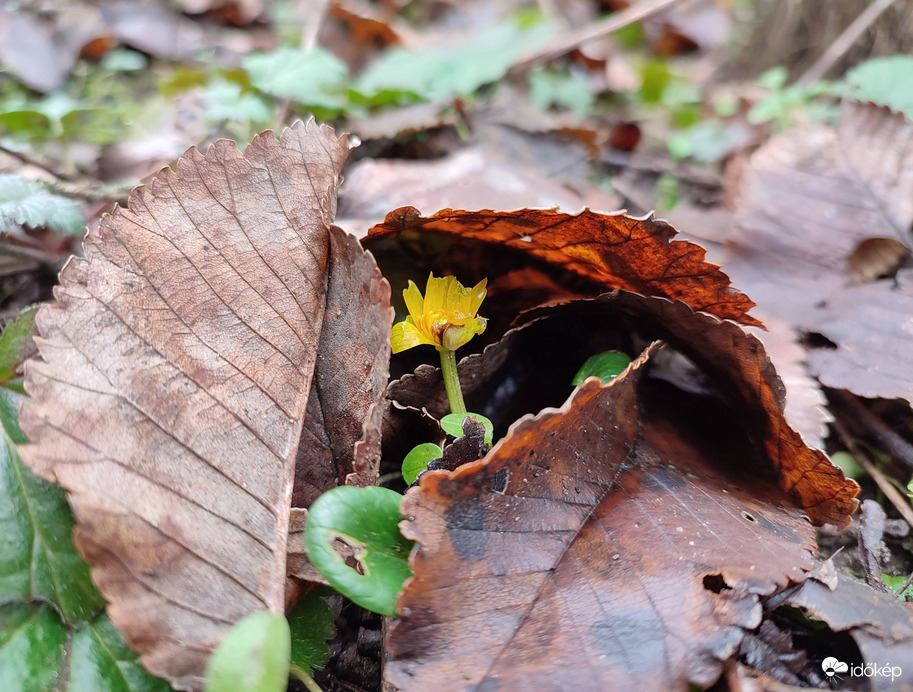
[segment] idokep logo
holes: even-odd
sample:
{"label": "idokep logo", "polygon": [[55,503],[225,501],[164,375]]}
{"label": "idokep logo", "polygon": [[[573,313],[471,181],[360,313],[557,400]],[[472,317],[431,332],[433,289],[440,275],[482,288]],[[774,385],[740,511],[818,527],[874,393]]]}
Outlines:
{"label": "idokep logo", "polygon": [[822,661],[821,667],[825,674],[829,679],[840,678],[840,673],[847,673],[852,677],[882,677],[889,678],[893,681],[902,675],[902,670],[900,666],[885,665],[881,666],[871,663],[850,665],[840,661],[834,657],[828,657]]}
{"label": "idokep logo", "polygon": [[821,667],[828,678],[833,678],[839,673],[846,673],[849,667],[847,663],[839,661],[839,660],[833,657],[828,657],[822,661]]}

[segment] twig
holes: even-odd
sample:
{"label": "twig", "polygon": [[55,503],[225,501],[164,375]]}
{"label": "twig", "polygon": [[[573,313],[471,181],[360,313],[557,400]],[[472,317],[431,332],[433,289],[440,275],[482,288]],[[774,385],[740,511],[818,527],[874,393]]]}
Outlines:
{"label": "twig", "polygon": [[4,146],[0,145],[0,152],[17,159],[24,165],[28,165],[36,167],[44,171],[52,176],[57,180],[64,181],[74,181],[77,177],[72,174],[68,174],[56,169],[51,164],[39,160],[25,153],[14,150]]}
{"label": "twig", "polygon": [[828,398],[842,408],[846,409],[851,419],[878,441],[891,456],[913,469],[913,445],[889,427],[856,397],[850,393],[840,390],[829,390],[827,392]]}
{"label": "twig", "polygon": [[859,447],[840,421],[834,420],[832,424],[840,437],[844,444],[863,468],[872,478],[882,492],[908,524],[913,528],[913,508],[900,492],[871,461]]}
{"label": "twig", "polygon": [[868,28],[876,21],[880,14],[893,4],[894,0],[876,0],[867,7],[834,41],[825,52],[798,80],[798,84],[806,85],[821,79]]}
{"label": "twig", "polygon": [[521,66],[542,59],[550,59],[572,51],[585,42],[619,30],[629,25],[646,18],[674,4],[680,0],[642,0],[628,8],[605,19],[587,25],[551,43],[541,50],[521,56],[513,67]]}
{"label": "twig", "polygon": [[901,587],[896,593],[901,597],[907,589],[913,584],[913,572],[910,575]]}
{"label": "twig", "polygon": [[305,16],[302,29],[302,33],[300,47],[306,51],[310,51],[315,47],[318,34],[330,0],[308,0],[304,3],[305,9]]}

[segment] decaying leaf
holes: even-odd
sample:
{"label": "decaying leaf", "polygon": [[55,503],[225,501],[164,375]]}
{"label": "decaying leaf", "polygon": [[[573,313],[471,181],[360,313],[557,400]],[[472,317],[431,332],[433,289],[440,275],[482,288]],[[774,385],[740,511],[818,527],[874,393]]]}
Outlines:
{"label": "decaying leaf", "polygon": [[897,273],[896,281],[852,286],[836,292],[825,304],[814,330],[836,344],[836,349],[817,349],[808,354],[809,368],[826,386],[847,389],[863,397],[901,398],[913,403],[913,377],[910,342],[913,332],[913,270],[905,269]]}
{"label": "decaying leaf", "polygon": [[[587,210],[574,215],[548,210],[526,209],[510,212],[443,210],[427,218],[410,206],[389,213],[384,223],[372,228],[363,245],[371,250],[395,287],[399,279],[386,270],[398,252],[410,258],[409,267],[419,277],[433,268],[437,273],[459,273],[465,282],[484,277],[504,277],[510,271],[533,270],[552,278],[559,274],[566,294],[558,296],[539,290],[534,297],[513,302],[511,314],[574,293],[581,297],[593,297],[613,288],[685,301],[695,309],[747,324],[760,324],[746,313],[754,304],[749,298],[729,285],[729,279],[717,266],[704,262],[704,248],[689,242],[671,240],[677,232],[665,222],[649,217],[639,220],[623,213],[603,214]],[[491,281],[486,302],[489,317],[497,308],[498,294],[523,289],[530,277],[525,273],[515,285]]]}
{"label": "decaying leaf", "polygon": [[485,459],[451,472],[427,472],[404,499],[402,531],[421,545],[413,557],[414,578],[407,584],[397,606],[402,618],[392,626],[388,647],[394,659],[386,667],[387,680],[402,690],[447,689],[600,689],[608,681],[620,689],[688,689],[688,684],[712,685],[746,630],[759,625],[761,612],[759,599],[811,568],[812,531],[779,488],[756,473],[757,456],[745,439],[720,443],[704,430],[691,431],[688,407],[670,406],[644,394],[643,368],[655,345],[607,387],[589,379],[562,407],[519,421]]}
{"label": "decaying leaf", "polygon": [[[913,386],[909,368],[897,368],[894,355],[905,349],[913,307],[903,279],[872,279],[897,267],[900,249],[913,247],[913,123],[902,115],[874,105],[847,101],[842,112],[839,132],[828,129],[792,130],[775,137],[753,156],[743,183],[738,208],[739,231],[726,264],[727,272],[758,302],[761,312],[808,332],[823,333],[838,345],[837,351],[811,354],[812,369],[825,383],[866,396],[909,397]],[[874,239],[888,240],[890,264],[880,259],[861,266],[859,249]],[[888,320],[882,318],[887,305],[896,311]]]}
{"label": "decaying leaf", "polygon": [[[785,605],[800,609],[809,619],[825,622],[832,631],[849,633],[863,657],[863,666],[868,665],[870,672],[853,677],[866,677],[875,692],[913,689],[913,617],[909,609],[895,599],[847,576],[838,574],[829,560],[804,582],[776,596],[775,601],[777,606]],[[827,578],[817,576],[823,571],[827,574]],[[879,670],[879,674],[871,674],[873,668]]]}
{"label": "decaying leaf", "polygon": [[[459,367],[467,406],[492,419],[496,429],[504,430],[512,421],[526,413],[533,413],[571,393],[571,376],[590,353],[617,347],[618,330],[631,329],[641,339],[664,339],[696,364],[739,419],[745,433],[764,451],[775,482],[817,524],[828,522],[845,527],[856,508],[857,484],[846,479],[821,451],[808,448],[798,433],[790,427],[784,415],[783,387],[759,339],[744,332],[736,325],[693,310],[683,303],[618,291],[593,300],[581,300],[529,312],[523,316],[523,326],[507,333],[501,341],[463,360]],[[435,416],[447,408],[439,370],[425,366],[389,386],[388,395],[402,406],[423,405]],[[556,362],[554,353],[561,352],[561,362]]]}
{"label": "decaying leaf", "polygon": [[[369,370],[387,357],[390,312],[386,302],[389,291],[370,259],[344,235],[331,229],[338,175],[347,153],[345,138],[311,122],[290,127],[278,141],[270,131],[257,136],[241,155],[230,141],[219,141],[204,155],[191,148],[178,163],[132,194],[128,209],[118,209],[85,244],[86,260],[73,260],[62,273],[57,305],[44,308],[38,316],[40,357],[27,368],[26,387],[36,401],[23,407],[21,425],[33,444],[23,447],[23,459],[39,475],[65,487],[77,520],[76,546],[93,566],[92,577],[109,603],[109,615],[148,668],[183,690],[200,688],[206,659],[234,622],[257,610],[283,611],[288,523],[296,460],[303,423],[315,426],[318,413],[329,448],[337,450],[361,432],[344,409],[352,398],[357,418],[383,395]],[[346,455],[340,455],[338,472],[371,473]],[[350,293],[333,288],[346,281]],[[340,354],[318,353],[318,345]],[[323,479],[331,487],[342,479]]]}

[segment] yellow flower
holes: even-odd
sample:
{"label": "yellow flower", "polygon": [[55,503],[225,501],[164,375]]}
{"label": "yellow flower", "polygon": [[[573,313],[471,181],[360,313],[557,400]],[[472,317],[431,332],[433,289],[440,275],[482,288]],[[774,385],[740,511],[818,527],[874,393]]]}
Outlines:
{"label": "yellow flower", "polygon": [[428,279],[424,298],[416,284],[410,280],[408,287],[403,293],[409,314],[405,321],[395,324],[392,329],[391,341],[394,354],[422,344],[432,345],[441,350],[455,350],[486,329],[487,319],[476,315],[486,293],[487,278],[471,288],[464,287],[452,276],[437,278],[431,274]]}

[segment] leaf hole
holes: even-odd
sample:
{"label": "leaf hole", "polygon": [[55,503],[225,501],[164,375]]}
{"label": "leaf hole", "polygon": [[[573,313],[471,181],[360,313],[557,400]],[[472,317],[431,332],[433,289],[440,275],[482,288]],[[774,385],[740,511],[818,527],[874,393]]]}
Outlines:
{"label": "leaf hole", "polygon": [[363,543],[354,541],[355,545],[346,541],[344,537],[337,535],[332,539],[331,546],[335,553],[342,559],[346,566],[352,569],[358,574],[363,576],[365,572],[364,566],[361,560],[365,555],[365,547]]}
{"label": "leaf hole", "polygon": [[490,484],[491,492],[503,495],[507,488],[510,476],[509,469],[505,467],[498,470],[493,477]]}
{"label": "leaf hole", "polygon": [[748,521],[754,523],[757,521],[755,517],[753,515],[746,511],[742,511],[742,516]]}
{"label": "leaf hole", "polygon": [[708,574],[703,577],[703,585],[705,589],[714,593],[718,594],[725,590],[731,590],[732,587],[729,586],[721,574]]}

